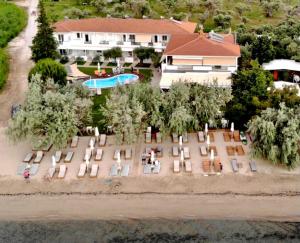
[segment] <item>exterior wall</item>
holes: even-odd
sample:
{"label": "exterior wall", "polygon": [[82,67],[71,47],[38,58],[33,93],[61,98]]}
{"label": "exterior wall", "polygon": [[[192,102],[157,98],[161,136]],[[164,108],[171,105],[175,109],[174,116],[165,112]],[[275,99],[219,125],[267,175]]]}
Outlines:
{"label": "exterior wall", "polygon": [[229,66],[236,65],[236,58],[234,57],[204,57],[203,60],[203,65],[225,65]]}
{"label": "exterior wall", "polygon": [[193,59],[173,59],[173,65],[203,65],[203,61],[199,59],[197,60],[198,59],[191,60]]}

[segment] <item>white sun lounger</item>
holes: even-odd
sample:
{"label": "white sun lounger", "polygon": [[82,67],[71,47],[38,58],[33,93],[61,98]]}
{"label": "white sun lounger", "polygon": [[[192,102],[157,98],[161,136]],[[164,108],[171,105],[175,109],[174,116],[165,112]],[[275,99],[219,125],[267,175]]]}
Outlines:
{"label": "white sun lounger", "polygon": [[188,143],[188,133],[186,132],[185,131],[182,135],[182,139],[183,143]]}
{"label": "white sun lounger", "polygon": [[132,149],[131,148],[127,148],[125,151],[125,157],[126,161],[127,159],[131,159],[132,155]]}
{"label": "white sun lounger", "polygon": [[103,154],[103,150],[101,149],[97,149],[95,157],[95,160],[98,161],[102,160]]}
{"label": "white sun lounger", "polygon": [[124,164],[121,172],[121,176],[127,177],[129,174],[130,166],[127,164],[125,164],[125,166]]}
{"label": "white sun lounger", "polygon": [[96,141],[95,137],[91,137],[89,141],[88,147],[89,146],[90,148],[91,144],[91,142],[94,148],[95,146],[95,141]]}
{"label": "white sun lounger", "polygon": [[184,163],[185,167],[185,171],[188,172],[192,172],[192,165],[190,160],[185,160]]}
{"label": "white sun lounger", "polygon": [[106,141],[107,137],[106,134],[101,134],[100,137],[99,146],[101,147],[106,145]]}
{"label": "white sun lounger", "polygon": [[67,166],[64,164],[62,164],[61,166],[60,164],[58,176],[57,178],[61,179],[65,177],[67,170]]}
{"label": "white sun lounger", "polygon": [[91,178],[96,178],[98,174],[99,166],[98,164],[92,164],[90,175]]}
{"label": "white sun lounger", "polygon": [[121,156],[121,150],[119,149],[115,149],[114,155],[113,158],[115,160],[119,159],[118,158],[118,157],[119,152]]}
{"label": "white sun lounger", "polygon": [[206,147],[203,145],[204,146],[200,146],[200,152],[202,156],[207,156],[208,155]]}
{"label": "white sun lounger", "polygon": [[180,164],[179,160],[174,160],[174,173],[179,173],[180,171]]}
{"label": "white sun lounger", "polygon": [[157,132],[156,135],[156,142],[158,143],[162,143],[162,136],[160,132]]}
{"label": "white sun lounger", "polygon": [[61,159],[62,155],[62,151],[56,151],[55,154],[55,159],[56,163],[59,163]]}
{"label": "white sun lounger", "polygon": [[79,169],[77,176],[79,178],[83,178],[85,175],[87,168],[87,167],[86,163],[81,163]]}
{"label": "white sun lounger", "polygon": [[173,146],[172,149],[172,154],[174,157],[178,157],[179,155],[179,150],[177,146]]}
{"label": "white sun lounger", "polygon": [[54,177],[56,170],[54,167],[50,167],[48,170],[46,175],[47,177],[52,179]]}
{"label": "white sun lounger", "polygon": [[146,143],[151,143],[151,133],[146,132],[148,133],[145,134],[145,139]]}
{"label": "white sun lounger", "polygon": [[33,176],[37,174],[39,168],[39,164],[32,164],[30,167],[29,174],[30,172],[30,176]]}
{"label": "white sun lounger", "polygon": [[155,165],[152,172],[155,174],[158,174],[160,171],[160,166],[161,166],[159,162],[157,165]]}
{"label": "white sun lounger", "polygon": [[74,153],[73,151],[69,151],[66,156],[64,160],[65,163],[70,163],[73,157]]}
{"label": "white sun lounger", "polygon": [[250,161],[249,164],[250,168],[252,172],[257,172],[256,162],[254,161]]}
{"label": "white sun lounger", "polygon": [[34,163],[40,163],[42,159],[44,154],[43,151],[37,151],[37,154],[33,162]]}
{"label": "white sun lounger", "polygon": [[118,171],[117,166],[116,164],[113,164],[110,171],[110,176],[117,176],[118,175]]}
{"label": "white sun lounger", "polygon": [[92,155],[92,150],[90,148],[86,148],[85,153],[83,160],[86,161],[86,160],[90,160]]}
{"label": "white sun lounger", "polygon": [[144,166],[144,171],[143,169],[144,174],[151,174],[151,165],[147,164],[145,165]]}
{"label": "white sun lounger", "polygon": [[78,136],[74,136],[72,139],[71,143],[71,147],[73,148],[77,147],[79,138]]}
{"label": "white sun lounger", "polygon": [[24,163],[20,164],[17,168],[17,175],[23,175],[24,172],[27,166],[27,163]]}
{"label": "white sun lounger", "polygon": [[231,162],[231,164],[233,172],[238,172],[239,170],[238,166],[237,165],[237,159],[232,159]]}
{"label": "white sun lounger", "polygon": [[24,162],[29,163],[32,159],[34,154],[31,152],[27,154],[23,161]]}
{"label": "white sun lounger", "polygon": [[173,143],[178,143],[179,142],[178,138],[178,134],[174,133],[172,133],[172,139]]}
{"label": "white sun lounger", "polygon": [[183,151],[184,153],[184,159],[189,159],[190,158],[190,154],[189,147],[184,147]]}
{"label": "white sun lounger", "polygon": [[204,133],[203,131],[199,131],[198,134],[198,141],[201,142],[205,142]]}

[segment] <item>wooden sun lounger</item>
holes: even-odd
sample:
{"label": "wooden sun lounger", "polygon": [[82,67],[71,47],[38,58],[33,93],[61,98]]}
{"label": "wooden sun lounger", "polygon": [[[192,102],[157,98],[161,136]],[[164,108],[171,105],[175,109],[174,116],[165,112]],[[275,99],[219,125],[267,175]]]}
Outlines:
{"label": "wooden sun lounger", "polygon": [[183,143],[188,143],[188,133],[186,132],[185,131],[182,135],[182,139]]}
{"label": "wooden sun lounger", "polygon": [[240,139],[240,135],[239,131],[234,131],[233,133],[233,137],[235,142],[240,142],[241,140]]}
{"label": "wooden sun lounger", "polygon": [[125,151],[125,159],[127,160],[132,158],[132,149],[131,148],[127,148]]}
{"label": "wooden sun lounger", "polygon": [[61,159],[62,155],[62,151],[56,151],[55,154],[55,159],[56,163],[59,163]]}
{"label": "wooden sun lounger", "polygon": [[91,158],[92,154],[92,150],[90,148],[86,148],[84,157],[83,158],[84,161],[92,159]]}
{"label": "wooden sun lounger", "polygon": [[205,142],[204,132],[202,131],[200,131],[196,134],[198,134],[198,140],[200,143]]}
{"label": "wooden sun lounger", "polygon": [[158,143],[162,143],[162,137],[160,132],[157,132],[156,135],[156,142]]}
{"label": "wooden sun lounger", "polygon": [[92,164],[91,171],[89,176],[92,178],[96,178],[98,174],[99,166],[98,164]]}
{"label": "wooden sun lounger", "polygon": [[99,146],[101,147],[106,145],[106,141],[107,137],[106,134],[101,134],[100,137]]}
{"label": "wooden sun lounger", "polygon": [[222,166],[221,162],[219,158],[216,158],[213,164],[214,164],[214,171],[218,173],[220,173],[222,170]]}
{"label": "wooden sun lounger", "polygon": [[33,159],[34,154],[31,152],[27,154],[24,159],[23,162],[28,163]]}
{"label": "wooden sun lounger", "polygon": [[233,146],[226,146],[226,149],[228,156],[234,156],[235,154],[235,147]]}
{"label": "wooden sun lounger", "polygon": [[57,178],[61,179],[65,177],[67,170],[67,166],[64,164],[62,164],[61,166],[60,164],[58,176]]}
{"label": "wooden sun lounger", "polygon": [[202,163],[202,168],[204,172],[205,173],[209,173],[211,171],[210,162],[209,160],[203,160]]}
{"label": "wooden sun lounger", "polygon": [[33,162],[34,163],[40,163],[42,159],[44,154],[43,151],[37,151],[36,157],[35,158]]}
{"label": "wooden sun lounger", "polygon": [[202,145],[201,147],[200,145],[200,150],[201,156],[207,156],[208,155],[206,146]]}
{"label": "wooden sun lounger", "polygon": [[185,167],[185,171],[188,172],[192,172],[192,165],[190,160],[185,160],[184,163]]}
{"label": "wooden sun lounger", "polygon": [[210,137],[210,142],[214,142],[215,141],[214,137],[214,133],[212,132],[208,132],[208,134]]}
{"label": "wooden sun lounger", "polygon": [[179,134],[173,133],[172,134],[172,139],[173,143],[178,143],[179,142],[178,135]]}
{"label": "wooden sun lounger", "polygon": [[103,150],[101,149],[97,149],[95,157],[95,160],[98,161],[102,160],[103,154]]}
{"label": "wooden sun lounger", "polygon": [[148,131],[145,135],[145,142],[147,143],[151,143],[152,142],[151,139],[151,133],[148,133]]}
{"label": "wooden sun lounger", "polygon": [[184,155],[184,159],[190,159],[190,154],[189,147],[184,147],[183,149]]}
{"label": "wooden sun lounger", "polygon": [[177,146],[173,146],[172,149],[172,154],[174,157],[178,157],[179,155],[179,150]]}
{"label": "wooden sun lounger", "polygon": [[159,158],[163,157],[163,150],[162,146],[157,146],[156,152],[156,156]]}
{"label": "wooden sun lounger", "polygon": [[217,150],[216,146],[210,146],[209,149],[209,153],[211,153],[211,150],[214,150],[214,155],[217,156]]}
{"label": "wooden sun lounger", "polygon": [[223,136],[225,142],[230,142],[231,141],[231,137],[229,132],[225,132],[224,131]]}
{"label": "wooden sun lounger", "polygon": [[115,149],[115,150],[113,158],[115,160],[119,159],[118,158],[118,157],[119,152],[121,157],[121,150],[119,149]]}
{"label": "wooden sun lounger", "polygon": [[254,161],[250,161],[249,164],[250,168],[252,172],[257,172],[256,162]]}
{"label": "wooden sun lounger", "polygon": [[94,148],[95,146],[96,141],[95,137],[91,137],[89,141],[88,147],[89,146],[90,148],[91,144],[91,142]]}
{"label": "wooden sun lounger", "polygon": [[66,156],[64,160],[65,163],[70,163],[72,160],[74,153],[73,151],[69,151]]}
{"label": "wooden sun lounger", "polygon": [[179,160],[174,160],[174,164],[173,162],[174,166],[174,173],[179,173],[180,171],[180,164]]}
{"label": "wooden sun lounger", "polygon": [[83,178],[84,177],[87,170],[87,166],[86,163],[81,163],[79,169],[77,176],[79,178]]}
{"label": "wooden sun lounger", "polygon": [[231,162],[231,164],[233,172],[238,172],[239,170],[237,163],[237,159],[232,159]]}
{"label": "wooden sun lounger", "polygon": [[78,136],[74,136],[72,139],[71,144],[71,148],[73,148],[77,147],[79,138]]}
{"label": "wooden sun lounger", "polygon": [[244,149],[243,149],[242,145],[237,145],[236,148],[237,155],[241,156],[245,155]]}

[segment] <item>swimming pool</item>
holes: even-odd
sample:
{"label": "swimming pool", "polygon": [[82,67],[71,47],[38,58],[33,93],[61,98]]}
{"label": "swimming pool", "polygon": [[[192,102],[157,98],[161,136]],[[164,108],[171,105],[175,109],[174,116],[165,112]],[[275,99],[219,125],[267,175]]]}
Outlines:
{"label": "swimming pool", "polygon": [[83,83],[83,85],[84,85],[91,89],[100,88],[108,88],[116,86],[119,83],[121,85],[130,83],[138,80],[139,77],[137,75],[133,74],[121,74],[119,75],[107,78],[93,79],[88,80]]}

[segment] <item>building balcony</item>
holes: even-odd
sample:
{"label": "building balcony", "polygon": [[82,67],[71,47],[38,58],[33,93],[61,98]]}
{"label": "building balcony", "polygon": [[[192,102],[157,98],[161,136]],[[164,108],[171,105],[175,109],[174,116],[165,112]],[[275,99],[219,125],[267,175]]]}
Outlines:
{"label": "building balcony", "polygon": [[84,41],[84,44],[92,44],[92,41],[90,40],[88,41]]}
{"label": "building balcony", "polygon": [[237,67],[229,66],[221,66],[201,65],[178,65],[162,64],[162,68],[163,72],[168,73],[176,73],[195,72],[203,73],[214,72],[232,72],[237,69],[235,68]]}

